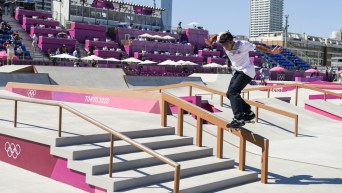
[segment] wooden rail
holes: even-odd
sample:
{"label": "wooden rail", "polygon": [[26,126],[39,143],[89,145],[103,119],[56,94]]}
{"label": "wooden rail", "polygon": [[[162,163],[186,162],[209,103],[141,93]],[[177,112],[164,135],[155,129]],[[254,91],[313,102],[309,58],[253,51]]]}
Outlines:
{"label": "wooden rail", "polygon": [[204,120],[209,122],[217,126],[218,135],[217,138],[217,157],[222,159],[223,155],[223,140],[224,130],[229,131],[240,138],[239,168],[239,169],[243,171],[245,170],[246,156],[246,140],[262,148],[261,175],[261,183],[267,183],[268,167],[268,156],[269,140],[259,135],[255,134],[248,130],[244,128],[238,130],[226,128],[227,121],[197,106],[182,99],[178,98],[173,95],[169,93],[163,92],[162,98],[162,102],[161,121],[163,127],[167,126],[167,116],[169,104],[174,105],[178,107],[178,121],[177,136],[183,136],[183,129],[184,111],[186,111],[197,117],[196,134],[196,146],[200,147],[202,146],[203,124]]}
{"label": "wooden rail", "polygon": [[143,145],[128,137],[101,123],[86,115],[85,115],[69,106],[65,104],[56,102],[52,102],[34,99],[30,99],[14,97],[0,96],[0,99],[14,101],[15,105],[14,110],[14,127],[17,127],[17,118],[18,102],[23,102],[37,104],[59,107],[59,116],[58,137],[61,137],[62,129],[62,109],[63,109],[83,119],[89,123],[102,129],[110,134],[110,156],[109,167],[108,172],[110,177],[112,177],[112,167],[113,159],[114,137],[116,137],[147,153],[165,163],[175,168],[174,177],[174,193],[179,193],[180,173],[180,164],[166,157]]}
{"label": "wooden rail", "polygon": [[[215,89],[209,88],[205,86],[196,84],[191,82],[185,82],[183,83],[170,85],[170,87],[166,86],[148,88],[144,91],[153,91],[159,90],[161,93],[161,90],[165,89],[166,90],[172,88],[189,87],[189,92],[190,96],[191,96],[193,88],[195,88],[209,92],[220,96],[220,106],[223,106],[223,100],[226,95],[226,93]],[[255,102],[247,99],[244,99],[246,103],[247,103],[252,106],[256,106],[256,122],[260,121],[259,120],[259,109],[267,110],[268,111],[294,119],[294,128],[293,130],[296,137],[298,136],[298,118],[299,120],[298,114],[296,114],[285,111],[272,107],[268,106],[264,104]],[[252,90],[256,90],[259,88],[262,90],[268,89],[268,87],[260,87],[256,88],[252,88]],[[279,88],[284,87],[289,85],[281,85],[279,86],[272,86],[272,88]],[[138,91],[143,91],[145,90],[143,89],[138,89]],[[296,86],[296,84],[292,84],[291,86]]]}

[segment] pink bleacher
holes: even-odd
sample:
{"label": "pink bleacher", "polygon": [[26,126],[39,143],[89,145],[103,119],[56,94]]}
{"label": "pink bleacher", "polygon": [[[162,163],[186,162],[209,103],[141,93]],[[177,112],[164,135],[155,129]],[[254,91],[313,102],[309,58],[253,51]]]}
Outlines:
{"label": "pink bleacher", "polygon": [[220,56],[220,52],[218,51],[201,50],[198,50],[198,54],[199,56],[208,57],[216,56],[218,57]]}
{"label": "pink bleacher", "polygon": [[188,54],[193,54],[194,52],[193,48],[191,45],[183,44],[179,44],[160,42],[146,41],[132,40],[130,45],[125,45],[125,50],[128,55],[133,56],[134,51],[135,52],[142,52],[140,51],[144,50],[147,52],[153,53],[155,51],[162,51],[169,52],[172,54],[178,53],[185,54],[190,53]]}
{"label": "pink bleacher", "polygon": [[48,34],[52,34],[52,35],[56,36],[58,33],[63,32],[67,34],[68,34],[68,30],[59,29],[47,28],[35,27],[31,27],[30,33],[30,37],[33,38],[34,33],[35,34],[39,37],[40,36],[48,36]]}
{"label": "pink bleacher", "polygon": [[97,38],[102,41],[105,41],[106,37],[106,27],[101,25],[96,25],[80,23],[72,22],[71,25],[71,29],[69,30],[70,36],[78,41],[78,42],[83,43],[84,43],[86,39],[90,39],[91,40],[95,38]]}
{"label": "pink bleacher", "polygon": [[212,63],[223,64],[221,65],[225,64],[226,60],[227,59],[220,58],[216,58],[208,57],[207,59],[207,63]]}
{"label": "pink bleacher", "polygon": [[56,29],[56,26],[59,26],[59,22],[57,21],[50,20],[36,19],[29,18],[25,17],[23,20],[22,28],[29,33],[30,33],[31,28],[33,25],[33,27],[37,25],[44,25],[46,29],[47,28],[51,28]]}
{"label": "pink bleacher", "polygon": [[262,58],[260,58],[250,57],[250,61],[255,65],[257,66],[261,66],[263,62]]}
{"label": "pink bleacher", "polygon": [[157,62],[161,62],[169,59],[175,61],[183,60],[185,61],[189,61],[202,65],[204,60],[204,58],[200,56],[182,56],[159,54],[154,54],[146,53],[144,54],[136,52],[134,54],[134,58],[141,59],[143,56],[145,59],[146,60],[151,60]]}
{"label": "pink bleacher", "polygon": [[205,46],[205,39],[207,39],[209,35],[209,34],[207,30],[203,30],[197,29],[187,28],[186,30],[185,28],[185,33],[188,39],[188,42],[194,45],[201,46],[199,47]]}
{"label": "pink bleacher", "polygon": [[113,58],[120,59],[122,53],[121,51],[107,50],[109,51],[103,50],[94,50],[94,55],[104,58]]}
{"label": "pink bleacher", "polygon": [[138,37],[138,36],[146,33],[152,35],[158,35],[163,37],[164,36],[168,36],[166,35],[173,37],[177,40],[181,39],[180,38],[180,35],[176,34],[166,33],[162,32],[148,31],[136,29],[122,28],[118,28],[116,34],[115,33],[116,37],[115,38],[117,42],[121,42],[120,41],[125,39],[125,35],[128,34],[132,37]]}
{"label": "pink bleacher", "polygon": [[21,25],[23,21],[22,20],[24,15],[26,16],[24,17],[32,18],[33,16],[37,16],[39,19],[52,18],[52,13],[50,12],[44,12],[28,10],[25,10],[17,8],[15,12],[15,18]]}
{"label": "pink bleacher", "polygon": [[102,41],[96,41],[86,40],[85,43],[85,50],[89,51],[90,48],[95,46],[99,49],[101,49],[106,46],[109,48],[107,49],[116,48],[114,49],[118,48],[118,43],[117,43],[113,41],[108,42]]}
{"label": "pink bleacher", "polygon": [[67,47],[68,51],[68,53],[72,53],[75,49],[76,44],[76,40],[74,39],[53,38],[52,38],[40,36],[39,35],[38,46],[39,48],[43,50],[43,52],[48,52],[46,51],[50,48],[52,52],[56,51],[57,49],[62,47],[62,45],[65,45]]}

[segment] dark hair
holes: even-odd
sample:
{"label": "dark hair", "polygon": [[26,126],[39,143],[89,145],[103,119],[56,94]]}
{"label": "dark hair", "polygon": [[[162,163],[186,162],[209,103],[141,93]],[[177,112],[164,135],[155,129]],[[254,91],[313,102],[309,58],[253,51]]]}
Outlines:
{"label": "dark hair", "polygon": [[228,42],[233,41],[234,37],[233,36],[230,32],[227,32],[225,33],[220,36],[219,43],[223,44]]}

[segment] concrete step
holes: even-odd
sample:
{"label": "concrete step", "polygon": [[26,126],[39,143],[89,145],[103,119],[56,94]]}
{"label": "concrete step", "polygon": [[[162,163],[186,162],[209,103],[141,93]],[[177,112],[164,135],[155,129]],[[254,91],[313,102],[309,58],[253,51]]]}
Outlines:
{"label": "concrete step", "polygon": [[[119,155],[115,155],[113,159],[113,172],[122,171],[135,168],[146,167],[161,164],[162,162],[150,155],[144,152],[138,152],[136,153],[125,154]],[[187,146],[175,147],[156,150],[156,152],[165,156],[173,160],[178,161],[193,159],[210,156],[214,153],[212,148],[204,147],[197,147],[193,145],[189,145]],[[81,160],[68,160],[68,168],[90,175],[96,175],[108,173],[109,159],[109,155],[104,157]]]}
{"label": "concrete step", "polygon": [[[119,191],[127,189],[160,183],[170,181],[174,179],[174,168],[166,164],[136,169],[113,173],[113,177],[111,179],[108,174],[99,175],[95,176],[87,175],[86,180],[89,184],[109,190],[114,191]],[[234,160],[230,159],[219,159],[215,157],[211,156],[209,157],[201,158],[192,160],[182,161],[178,163],[181,164],[181,178],[185,178],[188,177],[226,169],[234,167]]]}
{"label": "concrete step", "polygon": [[[212,192],[247,183],[257,181],[258,177],[257,173],[248,171],[240,171],[236,169],[224,169],[226,170],[217,171],[205,174],[195,176],[181,179],[180,182],[180,193],[207,193]],[[174,181],[172,180],[167,182],[140,188],[133,189],[125,191],[125,193],[172,193],[173,191]],[[111,193],[120,192],[118,191],[111,192],[109,191],[106,192]]]}
{"label": "concrete step", "polygon": [[[75,145],[63,147],[59,147],[51,148],[51,154],[71,160],[75,160],[91,158],[109,156],[110,146],[110,141],[94,143]],[[159,136],[134,139],[138,142],[152,149],[158,149],[188,145],[193,145],[193,138],[189,137],[179,137],[175,135],[166,135],[164,136]],[[130,153],[139,152],[140,150],[131,145],[124,141],[120,140],[114,142],[115,153],[116,155],[121,154],[125,154]]]}
{"label": "concrete step", "polygon": [[[87,144],[92,143],[105,142],[110,140],[110,135],[106,133],[103,134],[99,134],[82,136],[70,137],[64,137],[58,138],[57,137],[55,146],[58,147],[76,145]],[[175,134],[175,128],[173,127],[164,127],[160,128],[146,128],[138,130],[122,132],[122,134],[123,134],[131,138],[138,138],[149,137],[167,135],[171,135]]]}

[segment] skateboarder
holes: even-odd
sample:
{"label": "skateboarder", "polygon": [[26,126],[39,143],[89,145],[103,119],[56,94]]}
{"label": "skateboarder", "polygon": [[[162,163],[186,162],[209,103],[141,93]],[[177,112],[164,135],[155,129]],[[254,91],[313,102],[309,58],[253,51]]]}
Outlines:
{"label": "skateboarder", "polygon": [[247,41],[243,41],[235,40],[233,36],[230,32],[226,32],[219,35],[217,33],[206,40],[206,44],[210,46],[215,42],[217,42],[222,45],[232,64],[233,76],[231,79],[226,96],[230,100],[231,106],[234,116],[233,121],[226,125],[229,128],[238,128],[245,125],[245,121],[250,121],[256,117],[253,111],[251,111],[251,106],[246,103],[240,96],[241,92],[250,81],[254,78],[255,74],[255,70],[254,66],[251,62],[249,56],[249,52],[256,50],[261,51],[272,54],[278,54],[282,52],[282,48],[278,46],[273,49],[270,49],[264,46],[254,44]]}

